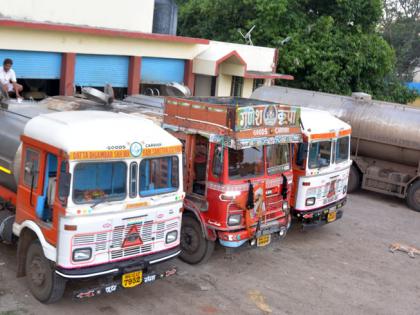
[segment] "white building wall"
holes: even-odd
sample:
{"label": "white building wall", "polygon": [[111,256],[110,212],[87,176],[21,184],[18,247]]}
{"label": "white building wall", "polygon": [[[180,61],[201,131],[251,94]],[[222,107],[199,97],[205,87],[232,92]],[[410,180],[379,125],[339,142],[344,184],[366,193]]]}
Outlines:
{"label": "white building wall", "polygon": [[38,51],[61,52],[66,52],[92,54],[119,55],[132,56],[146,56],[167,58],[192,59],[204,49],[206,45],[177,43],[164,41],[152,40],[133,39],[121,37],[113,37],[89,35],[83,34],[53,31],[33,31],[25,29],[0,28],[0,49],[8,49]]}
{"label": "white building wall", "polygon": [[242,97],[249,98],[251,95],[253,91],[253,84],[254,80],[252,79],[244,79],[243,91],[242,92]]}
{"label": "white building wall", "polygon": [[230,96],[231,91],[232,77],[233,76],[220,74],[219,75],[217,78],[216,85],[216,96]]}
{"label": "white building wall", "polygon": [[152,29],[154,8],[154,0],[118,0],[117,2],[106,0],[16,0],[10,1],[2,0],[0,3],[0,16],[4,18],[11,18],[19,20],[27,20],[41,22],[46,22],[105,28],[127,30],[131,31],[151,33]]}

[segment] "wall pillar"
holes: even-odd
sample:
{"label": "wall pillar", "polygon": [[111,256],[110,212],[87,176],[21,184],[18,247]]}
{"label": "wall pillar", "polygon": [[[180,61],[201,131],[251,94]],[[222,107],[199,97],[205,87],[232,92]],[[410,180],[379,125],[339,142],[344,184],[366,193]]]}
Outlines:
{"label": "wall pillar", "polygon": [[231,75],[219,74],[217,77],[216,83],[216,87],[215,96],[224,96],[222,97],[230,96],[231,92],[232,81],[232,77]]}
{"label": "wall pillar", "polygon": [[60,85],[60,95],[69,96],[73,95],[74,93],[74,88],[75,68],[76,54],[74,53],[63,53],[62,56],[61,72]]}
{"label": "wall pillar", "polygon": [[141,77],[140,79],[141,67],[141,57],[137,56],[131,56],[130,58],[129,67],[128,88],[128,95],[140,94],[140,85]]}
{"label": "wall pillar", "polygon": [[192,95],[194,95],[195,81],[195,75],[193,72],[193,60],[186,60],[185,62],[184,79],[184,83],[190,90]]}

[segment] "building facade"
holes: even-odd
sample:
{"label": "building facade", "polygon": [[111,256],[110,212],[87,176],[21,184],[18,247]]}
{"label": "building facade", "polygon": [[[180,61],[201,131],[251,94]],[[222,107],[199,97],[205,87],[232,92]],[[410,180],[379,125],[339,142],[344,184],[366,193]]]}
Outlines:
{"label": "building facade", "polygon": [[0,60],[11,57],[14,62],[13,66],[21,83],[25,86],[25,91],[40,89],[50,95],[71,95],[82,86],[102,87],[106,84],[111,84],[117,91],[120,96],[142,93],[158,95],[162,93],[164,86],[176,83],[188,87],[193,94],[201,96],[250,96],[253,90],[261,84],[270,85],[273,79],[292,79],[292,77],[275,73],[277,58],[277,49],[210,41],[211,40],[153,33],[154,0],[135,1],[131,0],[120,0],[117,6],[107,2],[96,0],[85,1],[77,0],[71,2],[52,0],[16,0],[13,4],[0,2]]}

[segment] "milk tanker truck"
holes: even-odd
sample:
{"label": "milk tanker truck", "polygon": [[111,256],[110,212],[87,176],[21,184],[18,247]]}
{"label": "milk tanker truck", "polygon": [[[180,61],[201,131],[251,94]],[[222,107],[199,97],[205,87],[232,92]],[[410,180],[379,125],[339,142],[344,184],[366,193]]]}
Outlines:
{"label": "milk tanker truck", "polygon": [[363,93],[354,93],[351,97],[276,86],[272,87],[262,87],[254,91],[251,97],[258,99],[277,102],[289,105],[296,105],[329,111],[332,114],[350,124],[352,128],[351,150],[353,163],[350,170],[348,191],[353,192],[360,188],[405,199],[409,207],[414,210],[420,211],[420,109],[400,104],[372,100],[370,95]]}

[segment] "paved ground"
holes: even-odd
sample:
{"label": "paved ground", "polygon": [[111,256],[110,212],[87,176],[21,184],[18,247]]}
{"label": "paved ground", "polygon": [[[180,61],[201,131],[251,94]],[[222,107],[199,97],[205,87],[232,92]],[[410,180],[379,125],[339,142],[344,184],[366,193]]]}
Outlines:
{"label": "paved ground", "polygon": [[150,285],[78,302],[71,299],[71,291],[67,290],[66,297],[58,304],[46,306],[35,301],[26,288],[24,279],[15,279],[15,248],[0,244],[0,314],[145,314],[266,314],[396,314],[420,314],[420,257],[413,259],[400,252],[393,254],[388,251],[388,246],[392,241],[420,246],[420,213],[409,210],[401,200],[367,192],[362,192],[351,196],[342,220],[313,231],[302,232],[295,227],[284,241],[272,243],[268,248],[241,251],[229,256],[220,246],[208,263],[202,266],[189,266],[177,260],[173,262],[180,270],[179,275]]}

